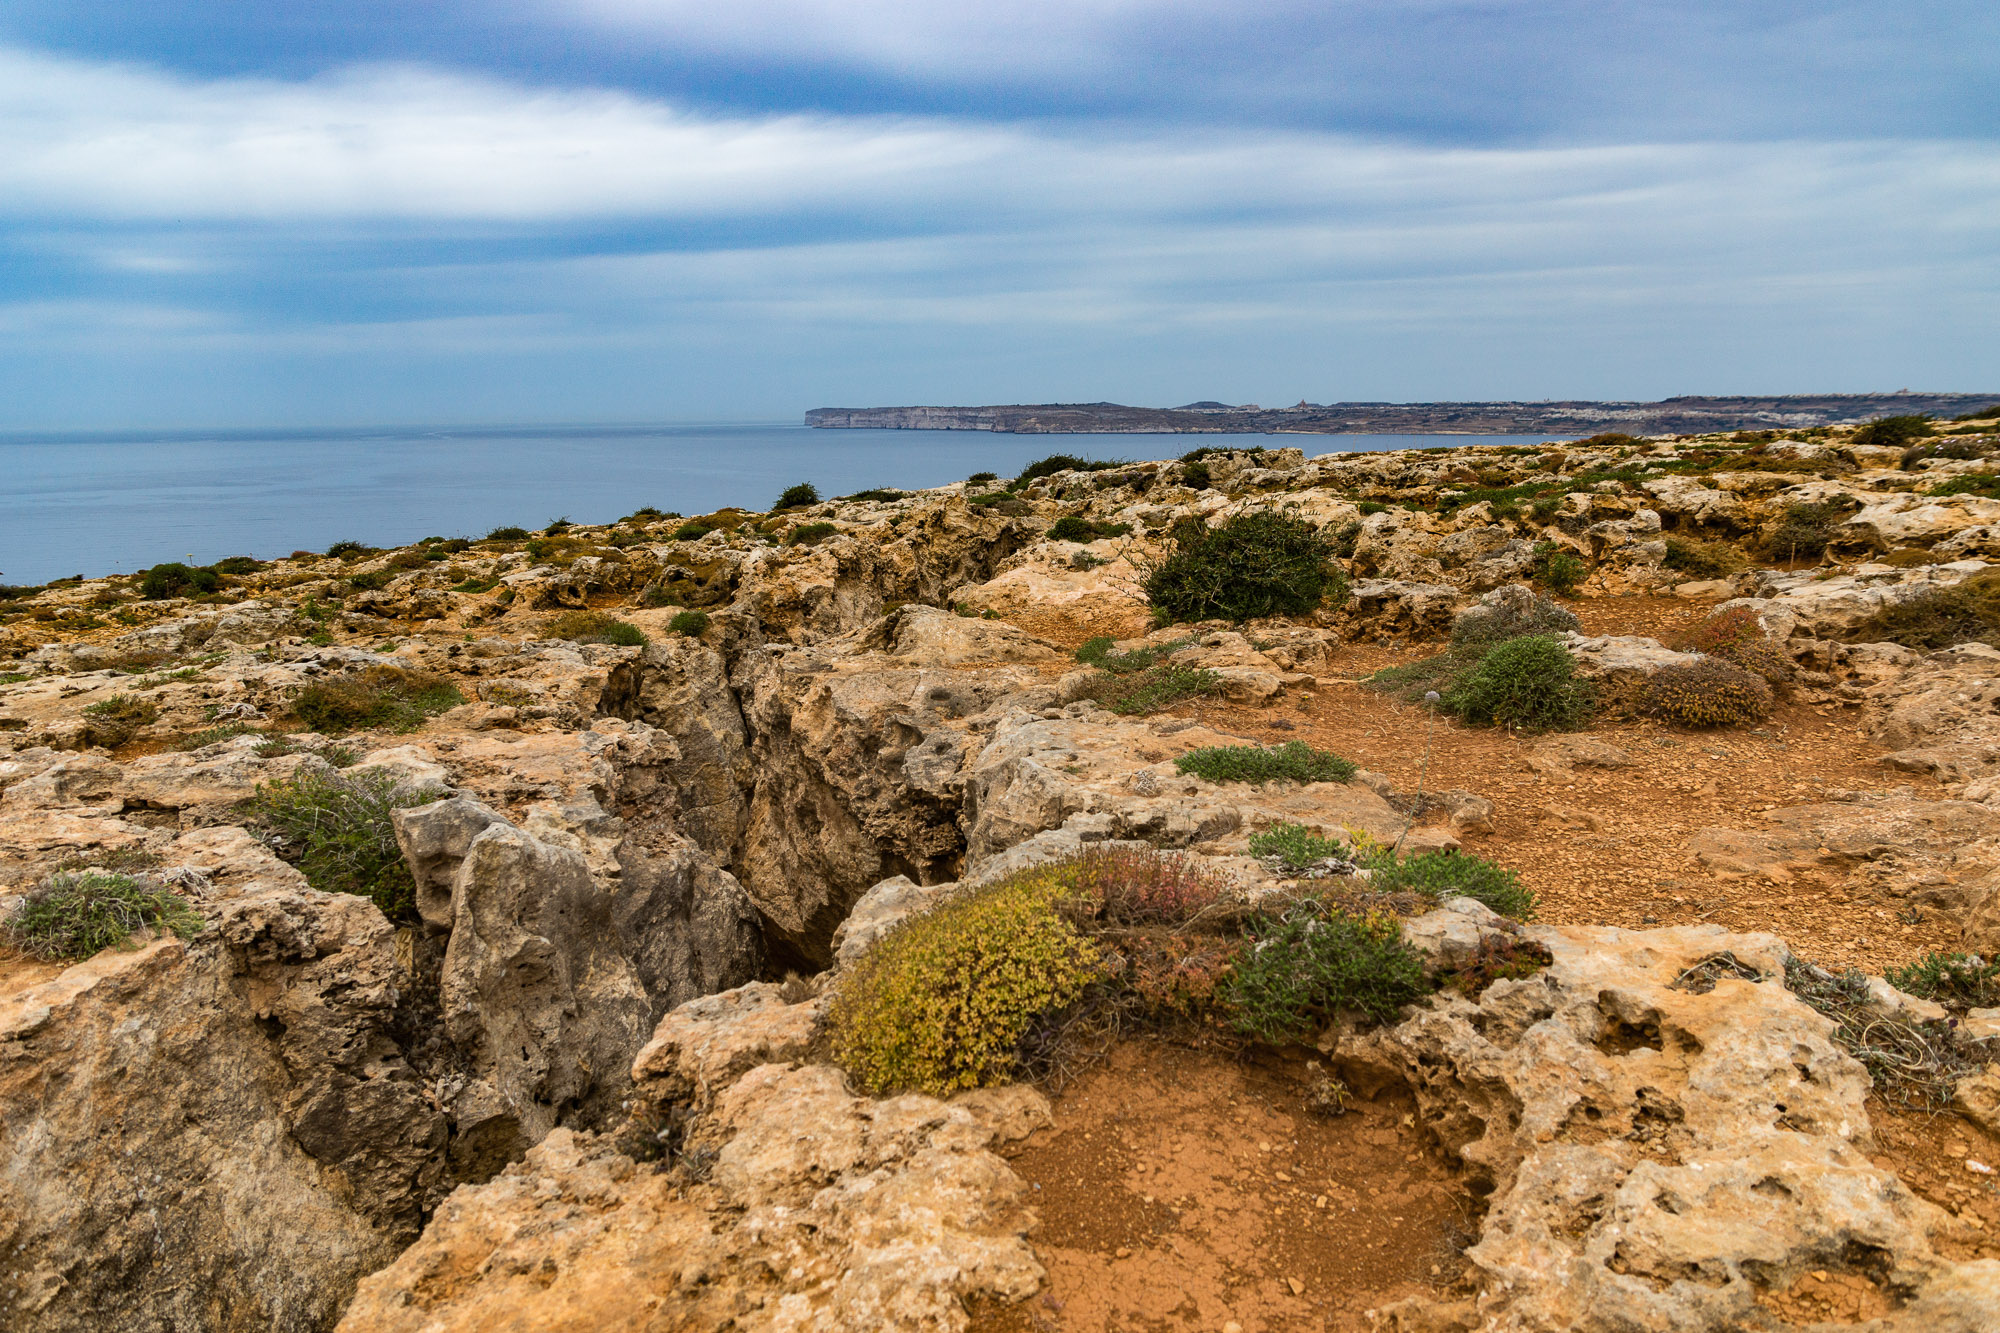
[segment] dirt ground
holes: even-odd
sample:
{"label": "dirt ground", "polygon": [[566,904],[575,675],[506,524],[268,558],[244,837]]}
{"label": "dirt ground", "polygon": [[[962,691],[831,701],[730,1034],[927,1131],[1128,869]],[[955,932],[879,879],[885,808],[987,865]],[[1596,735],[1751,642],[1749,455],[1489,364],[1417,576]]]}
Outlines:
{"label": "dirt ground", "polygon": [[1042,1222],[1032,1241],[1050,1276],[1043,1292],[1018,1306],[975,1309],[972,1333],[1173,1333],[1237,1328],[1243,1333],[1368,1329],[1368,1311],[1402,1297],[1450,1287],[1464,1268],[1456,1247],[1469,1241],[1478,1223],[1474,1201],[1417,1134],[1410,1101],[1387,1096],[1331,1117],[1308,1107],[1321,1074],[1302,1053],[1248,1056],[1143,1038],[1123,1044],[1055,1099],[1055,1124],[1014,1149],[1012,1166],[1029,1184]]}

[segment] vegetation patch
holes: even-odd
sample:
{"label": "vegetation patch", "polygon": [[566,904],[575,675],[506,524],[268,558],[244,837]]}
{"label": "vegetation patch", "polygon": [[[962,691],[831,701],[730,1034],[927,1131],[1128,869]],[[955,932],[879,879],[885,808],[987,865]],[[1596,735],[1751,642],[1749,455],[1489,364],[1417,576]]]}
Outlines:
{"label": "vegetation patch", "polygon": [[1580,623],[1574,614],[1549,598],[1537,595],[1522,601],[1503,601],[1473,607],[1460,614],[1452,624],[1451,643],[1461,648],[1488,645],[1528,635],[1555,635],[1579,630]]}
{"label": "vegetation patch", "polygon": [[1535,542],[1532,554],[1531,576],[1535,583],[1564,596],[1573,595],[1585,576],[1586,567],[1580,558],[1551,541]]}
{"label": "vegetation patch", "polygon": [[1051,539],[1076,542],[1089,542],[1105,538],[1127,535],[1132,529],[1129,524],[1094,521],[1079,516],[1069,515],[1058,519],[1045,533]]}
{"label": "vegetation patch", "polygon": [[1664,667],[1647,679],[1639,690],[1639,708],[1652,715],[1691,728],[1714,728],[1762,721],[1769,715],[1773,701],[1770,686],[1763,677],[1726,661],[1712,658],[1689,664]]}
{"label": "vegetation patch", "polygon": [[1348,782],[1359,769],[1355,763],[1331,752],[1318,750],[1302,741],[1289,741],[1276,746],[1202,747],[1182,754],[1174,760],[1178,771],[1213,782],[1242,782],[1260,784],[1278,779],[1302,782]]}
{"label": "vegetation patch", "polygon": [[953,898],[899,925],[846,971],[829,1015],[834,1057],[866,1091],[877,1094],[907,1089],[938,1095],[1009,1080],[1018,1068],[1022,1044],[1036,1024],[1077,1001],[1101,974],[1100,953],[1057,908],[1074,890],[1047,868],[1036,868]]}
{"label": "vegetation patch", "polygon": [[529,531],[522,527],[513,525],[507,525],[494,528],[486,535],[485,541],[505,542],[524,541],[530,537]]}
{"label": "vegetation patch", "polygon": [[1402,941],[1399,920],[1388,913],[1350,914],[1308,898],[1281,915],[1264,918],[1251,926],[1247,947],[1217,991],[1230,1025],[1238,1032],[1270,1044],[1283,1044],[1308,1039],[1345,1012],[1357,1012],[1379,1023],[1394,1019],[1401,1007],[1429,993],[1422,957]]}
{"label": "vegetation patch", "polygon": [[169,562],[151,567],[140,578],[140,595],[147,600],[159,600],[213,593],[222,587],[222,577],[211,568],[194,567],[178,562]]}
{"label": "vegetation patch", "polygon": [[1878,419],[1867,423],[1858,428],[1849,439],[1849,444],[1855,446],[1878,446],[1897,447],[1936,434],[1936,428],[1932,418],[1925,414],[1905,414]]}
{"label": "vegetation patch", "polygon": [[46,960],[77,961],[91,957],[106,948],[126,944],[141,928],[191,938],[202,928],[202,918],[179,894],[151,877],[87,871],[55,874],[28,892],[6,926],[9,943],[24,952]]}
{"label": "vegetation patch", "polygon": [[836,498],[848,502],[865,502],[886,503],[910,498],[909,492],[885,488],[872,488]]}
{"label": "vegetation patch", "polygon": [[417,730],[431,716],[466,702],[458,687],[442,676],[387,666],[373,666],[352,675],[306,686],[292,701],[289,715],[312,731],[333,735],[366,728],[402,732]]}
{"label": "vegetation patch", "polygon": [[773,509],[783,510],[808,506],[820,503],[821,495],[814,484],[808,482],[791,485],[783,491]]}
{"label": "vegetation patch", "polygon": [[1532,919],[1535,911],[1535,895],[1521,884],[1518,873],[1477,856],[1454,850],[1440,850],[1397,858],[1392,852],[1376,855],[1370,886],[1382,892],[1414,892],[1435,900],[1457,897],[1473,898],[1500,915],[1523,921]]}
{"label": "vegetation patch", "polygon": [[1699,653],[1743,668],[1774,684],[1790,679],[1793,665],[1780,646],[1766,635],[1755,610],[1749,607],[1733,607],[1714,613],[1673,640],[1670,646],[1679,651]]}
{"label": "vegetation patch", "polygon": [[415,884],[396,840],[389,812],[441,800],[446,794],[436,788],[404,786],[385,773],[331,774],[307,768],[291,779],[261,784],[246,810],[277,854],[296,866],[314,889],[368,897],[394,922],[415,921]]}
{"label": "vegetation patch", "polygon": [[1784,983],[1789,991],[1834,1023],[1833,1039],[1867,1069],[1877,1093],[1895,1105],[1937,1113],[1949,1107],[1959,1079],[1980,1069],[1980,1062],[1967,1054],[1949,1025],[1941,1022],[1908,1023],[1882,1017],[1870,992],[1867,977],[1858,971],[1835,972],[1794,957],[1786,965]]}
{"label": "vegetation patch", "polygon": [[1331,539],[1302,519],[1267,511],[1239,514],[1212,528],[1192,516],[1177,521],[1167,532],[1175,550],[1148,570],[1144,588],[1156,619],[1162,623],[1193,622],[1216,618],[1240,622],[1259,617],[1307,614],[1327,600],[1346,601],[1347,578],[1336,562]]}
{"label": "vegetation patch", "polygon": [[1851,638],[1857,642],[1895,642],[1915,649],[1936,650],[1968,642],[2000,643],[2000,571],[1988,570],[1952,585],[1927,590],[1910,599],[1884,607],[1852,631]]}
{"label": "vegetation patch", "polygon": [[667,627],[670,632],[690,637],[698,638],[707,632],[710,626],[710,618],[707,613],[699,610],[685,610],[678,613],[669,620]]}
{"label": "vegetation patch", "polygon": [[1828,501],[1788,504],[1782,512],[1779,522],[1764,539],[1763,550],[1768,557],[1787,561],[1820,560],[1835,537],[1838,524],[1860,505],[1851,497],[1839,497]]}
{"label": "vegetation patch", "polygon": [[157,720],[160,711],[156,703],[119,692],[97,703],[86,706],[82,711],[86,719],[86,739],[89,744],[115,748],[126,743],[143,728]]}
{"label": "vegetation patch", "polygon": [[230,722],[185,734],[174,741],[175,748],[182,751],[192,751],[248,734],[258,734],[259,728],[247,722]]}
{"label": "vegetation patch", "polygon": [[816,522],[793,528],[787,539],[789,545],[798,546],[812,546],[823,540],[836,534],[839,530],[836,525],[830,522]]}
{"label": "vegetation patch", "polygon": [[650,640],[638,627],[601,611],[577,610],[564,613],[553,620],[548,631],[551,637],[581,643],[591,643],[643,648]]}
{"label": "vegetation patch", "polygon": [[1096,472],[1108,470],[1127,465],[1121,460],[1107,460],[1089,459],[1067,454],[1053,454],[1029,463],[1014,480],[1012,488],[1017,490],[1034,480],[1066,471],[1087,472]]}
{"label": "vegetation patch", "polygon": [[1250,835],[1247,851],[1275,872],[1290,878],[1321,878],[1353,875],[1364,868],[1355,849],[1344,840],[1316,835],[1303,824],[1282,823]]}
{"label": "vegetation patch", "polygon": [[1169,663],[1162,663],[1134,673],[1110,672],[1087,683],[1081,697],[1091,699],[1113,712],[1127,716],[1149,714],[1192,698],[1216,695],[1223,690],[1223,679],[1214,671]]}
{"label": "vegetation patch", "polygon": [[1687,575],[1694,580],[1707,580],[1727,577],[1747,567],[1747,560],[1735,547],[1723,542],[1698,540],[1678,535],[1668,535],[1665,540],[1667,550],[1661,565]]}
{"label": "vegetation patch", "polygon": [[325,553],[327,557],[346,559],[358,557],[372,553],[373,548],[355,540],[341,540],[330,545]]}
{"label": "vegetation patch", "polygon": [[1500,726],[1528,732],[1570,729],[1583,725],[1595,711],[1595,689],[1576,675],[1574,658],[1555,636],[1542,634],[1517,637],[1489,647],[1469,671],[1465,671],[1442,697],[1444,705],[1473,724]]}
{"label": "vegetation patch", "polygon": [[1889,984],[1911,995],[1960,1008],[1980,1008],[2000,1006],[2000,959],[1989,960],[1979,954],[1960,952],[1929,952],[1913,964],[1887,970],[1884,975]]}

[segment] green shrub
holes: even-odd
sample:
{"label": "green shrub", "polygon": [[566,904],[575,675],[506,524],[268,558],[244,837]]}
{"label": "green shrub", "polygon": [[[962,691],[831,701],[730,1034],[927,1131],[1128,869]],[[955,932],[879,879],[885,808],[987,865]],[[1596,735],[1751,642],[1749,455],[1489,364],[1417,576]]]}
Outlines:
{"label": "green shrub", "polygon": [[1103,538],[1124,535],[1131,530],[1129,524],[1116,524],[1089,520],[1078,516],[1071,515],[1060,518],[1045,533],[1050,539],[1078,542],[1089,542]]}
{"label": "green shrub", "polygon": [[549,627],[549,637],[581,643],[592,643],[643,648],[648,642],[647,636],[637,627],[601,611],[577,610],[564,613],[553,620]]}
{"label": "green shrub", "polygon": [[1023,1041],[1037,1023],[1075,1002],[1101,973],[1099,951],[1064,918],[1057,905],[1074,892],[1048,867],[1037,867],[981,889],[966,892],[900,924],[845,971],[829,1014],[833,1055],[863,1089],[876,1094],[907,1089],[938,1095],[1005,1081],[1015,1073]]}
{"label": "green shrub", "polygon": [[1203,858],[1151,849],[1090,849],[1071,859],[1053,864],[1049,873],[1086,909],[1108,922],[1123,926],[1184,926],[1213,911],[1226,898],[1227,879],[1209,869]]}
{"label": "green shrub", "polygon": [[1212,529],[1193,517],[1178,520],[1168,532],[1175,551],[1149,569],[1144,588],[1156,619],[1168,623],[1222,618],[1238,622],[1258,617],[1307,614],[1329,599],[1343,603],[1347,594],[1347,578],[1334,559],[1331,541],[1304,520],[1269,512],[1239,514]]}
{"label": "green shrub", "polygon": [[365,591],[379,590],[387,585],[393,576],[389,570],[376,570],[354,574],[347,581],[350,587],[356,590]]}
{"label": "green shrub", "polygon": [[1555,634],[1579,630],[1580,623],[1575,615],[1548,597],[1535,595],[1530,598],[1499,600],[1470,607],[1455,618],[1451,633],[1451,643],[1462,648],[1496,643],[1526,635]]}
{"label": "green shrub", "polygon": [[175,748],[184,751],[191,751],[247,734],[257,734],[258,728],[246,722],[229,722],[183,735],[175,741]]}
{"label": "green shrub", "polygon": [[150,878],[87,871],[55,874],[28,893],[6,926],[10,942],[22,951],[47,960],[75,961],[89,958],[107,947],[125,944],[133,933],[144,927],[190,939],[201,930],[202,918],[179,894]]}
{"label": "green shrub", "polygon": [[332,558],[346,558],[362,556],[370,553],[372,549],[361,542],[349,539],[335,542],[327,548],[326,556]]}
{"label": "green shrub", "polygon": [[1347,782],[1359,769],[1354,762],[1295,740],[1275,746],[1202,747],[1182,754],[1174,760],[1179,771],[1216,783],[1237,781],[1258,784],[1282,778],[1302,782]]}
{"label": "green shrub", "polygon": [[144,727],[158,719],[159,707],[152,702],[119,692],[100,702],[86,706],[82,711],[86,719],[86,740],[88,744],[114,748],[126,743]]}
{"label": "green shrub", "polygon": [[1282,873],[1295,875],[1326,862],[1352,862],[1355,850],[1342,840],[1323,837],[1312,833],[1304,824],[1282,823],[1254,834],[1248,840],[1249,855],[1268,861]]}
{"label": "green shrub", "polygon": [[1852,631],[1851,638],[1858,642],[1890,641],[1921,650],[1935,650],[1969,642],[2000,643],[2000,571],[1988,570],[1958,583],[1926,591],[1908,600],[1884,607]]}
{"label": "green shrub", "polygon": [[774,510],[782,510],[802,507],[818,504],[821,498],[816,486],[811,483],[797,483],[785,489],[774,506]]}
{"label": "green shrub", "polygon": [[1114,651],[1114,640],[1107,636],[1097,636],[1086,641],[1075,653],[1076,660],[1114,674],[1129,675],[1146,671],[1191,642],[1188,637],[1157,644],[1144,645],[1126,652]]}
{"label": "green shrub", "polygon": [[[1131,674],[1120,674],[1113,670],[1087,684],[1082,695],[1121,715],[1140,715],[1152,713],[1188,699],[1219,694],[1223,688],[1222,677],[1210,670],[1169,663],[1162,663]],[[1145,650],[1136,650],[1129,658]]]}
{"label": "green shrub", "polygon": [[1182,484],[1194,490],[1207,490],[1213,486],[1212,476],[1208,464],[1204,462],[1194,462],[1183,465],[1180,476]]}
{"label": "green shrub", "polygon": [[556,536],[568,531],[574,526],[567,516],[562,516],[551,520],[546,524],[543,531],[545,536]]}
{"label": "green shrub", "polygon": [[1381,892],[1415,892],[1434,899],[1471,897],[1499,914],[1519,920],[1532,919],[1535,907],[1534,895],[1521,884],[1517,873],[1477,856],[1454,850],[1442,850],[1396,858],[1382,857],[1373,868],[1372,886]]}
{"label": "green shrub", "polygon": [[1365,500],[1358,503],[1357,508],[1359,513],[1365,517],[1380,513],[1387,512],[1390,506],[1379,501]]}
{"label": "green shrub", "polygon": [[1681,652],[1693,652],[1724,661],[1752,672],[1773,683],[1790,679],[1792,663],[1781,648],[1766,635],[1755,610],[1749,607],[1733,607],[1712,614],[1674,639],[1669,646]]}
{"label": "green shrub", "polygon": [[374,666],[349,676],[305,686],[291,703],[290,715],[311,730],[331,735],[366,728],[405,732],[419,729],[429,717],[465,702],[461,691],[444,677],[387,666]]}
{"label": "green shrub", "polygon": [[1531,576],[1535,582],[1561,595],[1573,595],[1586,573],[1586,567],[1581,559],[1550,541],[1540,541],[1533,546]]}
{"label": "green shrub", "polygon": [[1354,916],[1307,899],[1282,916],[1264,919],[1251,928],[1251,944],[1218,989],[1218,998],[1235,1030],[1267,1043],[1281,1044],[1310,1039],[1344,1011],[1356,1011],[1380,1023],[1394,1018],[1400,1008],[1428,992],[1422,957],[1402,941],[1399,921],[1385,912]]}
{"label": "green shrub", "polygon": [[524,541],[531,535],[525,528],[509,525],[496,527],[487,534],[485,540],[492,541]]}
{"label": "green shrub", "polygon": [[1553,635],[1528,635],[1495,644],[1443,697],[1446,705],[1472,723],[1532,731],[1572,729],[1586,722],[1594,710],[1595,696],[1590,683],[1576,678],[1574,658]]}
{"label": "green shrub", "polygon": [[1740,571],[1748,564],[1745,558],[1735,547],[1723,542],[1697,540],[1677,535],[1668,535],[1665,540],[1667,551],[1661,565],[1701,580],[1723,578]]}
{"label": "green shrub", "polygon": [[1564,493],[1557,491],[1536,496],[1529,509],[1530,516],[1535,522],[1548,523],[1555,519],[1560,512],[1564,498]]}
{"label": "green shrub", "polygon": [[830,522],[815,522],[794,528],[789,535],[787,544],[797,546],[811,546],[826,538],[836,534],[839,530],[836,525]]}
{"label": "green shrub", "polygon": [[400,785],[387,774],[368,770],[351,776],[305,769],[292,779],[262,784],[247,804],[247,813],[283,858],[297,866],[311,886],[322,891],[369,897],[393,922],[415,921],[415,884],[395,838],[390,811],[422,805],[444,798],[441,790]]}
{"label": "green shrub", "polygon": [[1595,434],[1573,442],[1571,447],[1614,447],[1629,448],[1644,445],[1647,441],[1623,432],[1608,431]]}
{"label": "green shrub", "polygon": [[710,618],[707,613],[699,610],[683,610],[671,618],[668,623],[669,632],[697,638],[706,633],[710,626]]}
{"label": "green shrub", "polygon": [[992,483],[998,480],[997,474],[989,471],[981,471],[970,475],[966,480],[970,484]]}
{"label": "green shrub", "polygon": [[1964,422],[1980,420],[1989,420],[2000,416],[2000,404],[1996,404],[1957,416],[1951,419],[1956,422]]}
{"label": "green shrub", "polygon": [[878,502],[885,503],[909,498],[908,492],[886,488],[873,488],[837,498],[849,502]]}
{"label": "green shrub", "polygon": [[1034,461],[1027,465],[1014,480],[1013,488],[1018,489],[1033,480],[1065,471],[1093,472],[1107,470],[1125,465],[1121,461],[1088,459],[1066,454],[1054,454]]}
{"label": "green shrub", "polygon": [[1330,540],[1330,550],[1335,557],[1344,560],[1353,558],[1358,547],[1358,540],[1363,528],[1362,522],[1357,519],[1342,523],[1334,532]]}
{"label": "green shrub", "polygon": [[240,555],[222,558],[209,567],[217,573],[226,576],[240,576],[255,572],[262,568],[262,563],[251,557]]}
{"label": "green shrub", "polygon": [[1833,539],[1838,525],[1860,502],[1845,497],[1821,502],[1788,504],[1782,512],[1779,522],[1763,541],[1764,553],[1771,558],[1784,560],[1821,559]]}
{"label": "green shrub", "polygon": [[219,590],[222,584],[221,577],[211,569],[194,567],[178,562],[168,562],[150,568],[141,576],[140,595],[147,600],[157,600],[211,593]]}
{"label": "green shrub", "polygon": [[1849,440],[1849,445],[1885,446],[1893,448],[1937,433],[1932,418],[1926,414],[1905,414],[1878,419],[1860,426]]}
{"label": "green shrub", "polygon": [[1219,455],[1245,454],[1255,456],[1268,452],[1266,446],[1202,446],[1189,450],[1179,457],[1181,463],[1194,463]]}
{"label": "green shrub", "polygon": [[1726,661],[1707,659],[1695,663],[1662,668],[1646,680],[1639,693],[1639,706],[1646,712],[1683,726],[1709,728],[1756,722],[1768,717],[1773,703],[1770,686],[1762,677]]}
{"label": "green shrub", "polygon": [[1915,996],[1953,1005],[1982,1008],[2000,1006],[2000,959],[1989,960],[1978,954],[1933,951],[1927,953],[1915,963],[1885,971],[1885,979],[1898,989]]}

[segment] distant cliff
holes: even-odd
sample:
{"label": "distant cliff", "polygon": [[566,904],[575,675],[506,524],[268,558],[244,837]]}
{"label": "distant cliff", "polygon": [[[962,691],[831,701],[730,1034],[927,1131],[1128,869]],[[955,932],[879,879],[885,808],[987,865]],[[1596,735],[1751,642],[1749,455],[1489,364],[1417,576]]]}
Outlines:
{"label": "distant cliff", "polygon": [[1685,434],[1738,429],[1788,429],[1852,423],[1886,415],[1917,413],[1952,416],[2000,402],[2000,392],[1971,394],[1918,393],[1744,397],[1678,397],[1656,402],[1583,401],[1307,404],[1278,409],[1204,402],[1167,410],[1106,403],[942,407],[822,408],[807,412],[805,423],[814,427],[1050,433],[1585,434],[1614,430],[1635,434]]}

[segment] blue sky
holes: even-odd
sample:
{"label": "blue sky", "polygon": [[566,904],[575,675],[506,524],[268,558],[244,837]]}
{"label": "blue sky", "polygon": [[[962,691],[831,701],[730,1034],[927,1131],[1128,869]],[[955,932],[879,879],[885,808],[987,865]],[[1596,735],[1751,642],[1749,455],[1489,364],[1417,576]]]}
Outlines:
{"label": "blue sky", "polygon": [[448,0],[243,1],[12,0],[0,13],[0,427],[786,418],[812,405],[934,402],[1646,397],[1688,393],[2000,388],[2000,9],[1988,1],[1321,0],[958,0]]}

